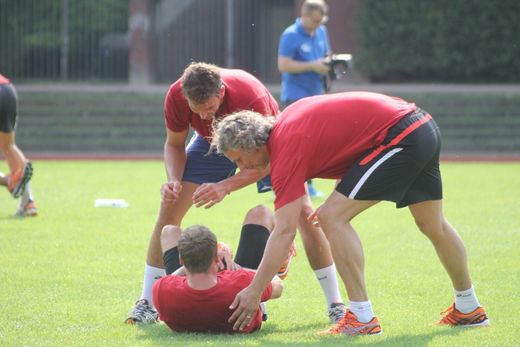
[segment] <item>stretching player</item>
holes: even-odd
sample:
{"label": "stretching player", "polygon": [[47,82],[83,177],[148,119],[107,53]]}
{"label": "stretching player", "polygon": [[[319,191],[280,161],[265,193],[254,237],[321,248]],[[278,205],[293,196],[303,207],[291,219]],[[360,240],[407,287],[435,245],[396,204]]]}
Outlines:
{"label": "stretching player", "polygon": [[19,207],[15,215],[20,217],[37,215],[37,209],[33,199],[31,189],[29,183],[33,171],[31,163],[27,160],[23,153],[18,147],[15,142],[15,132],[17,116],[17,94],[13,85],[7,78],[0,74],[0,150],[7,162],[10,172],[9,176],[0,172],[0,185],[5,186],[14,199],[21,197]]}
{"label": "stretching player", "polygon": [[[136,302],[125,322],[153,323],[156,319],[148,319],[157,315],[151,303],[151,290],[156,278],[164,275],[160,238],[162,228],[168,224],[182,226],[182,220],[192,205],[208,208],[221,201],[228,194],[263,178],[270,172],[268,167],[260,171],[252,169],[241,169],[235,176],[236,164],[220,154],[209,151],[214,122],[222,119],[231,113],[242,110],[252,110],[264,116],[278,114],[278,107],[276,101],[263,84],[251,74],[241,70],[220,68],[214,65],[202,63],[192,63],[185,70],[182,77],[170,86],[164,105],[166,132],[166,142],[164,148],[164,159],[168,181],[161,186],[161,203],[158,216],[149,242],[141,297]],[[327,304],[327,312],[331,321],[336,322],[344,316],[345,308],[339,290],[329,244],[321,229],[313,226],[306,218],[313,210],[309,196],[306,194],[298,224],[298,227],[309,262],[322,288]],[[186,143],[190,126],[196,132],[186,147]],[[259,185],[259,191],[266,191]]]}
{"label": "stretching player", "polygon": [[[229,307],[236,294],[250,284],[255,274],[249,269],[256,269],[261,259],[270,232],[274,226],[274,218],[272,213],[266,206],[257,206],[249,211],[244,221],[236,257],[234,263],[231,252],[227,246],[217,245],[216,236],[206,227],[199,225],[191,226],[183,231],[177,226],[168,225],[162,229],[161,242],[166,273],[175,275],[162,277],[153,285],[153,302],[159,313],[159,318],[167,324],[174,332],[204,332],[227,333],[236,332],[228,321],[232,313]],[[280,297],[283,289],[282,282],[276,275],[263,291],[261,297],[262,302]],[[262,323],[262,310],[258,306],[256,311],[251,316],[251,323],[240,332],[249,333],[258,330]]]}
{"label": "stretching player", "polygon": [[[398,208],[408,207],[418,227],[430,240],[453,285],[455,297],[454,304],[445,311],[439,323],[451,326],[480,326],[489,324],[487,316],[477,299],[469,273],[465,246],[458,234],[445,217],[443,210],[442,184],[439,166],[439,156],[441,145],[439,128],[431,116],[413,103],[381,94],[365,92],[347,92],[303,99],[291,105],[277,119],[260,117],[253,112],[245,111],[229,116],[220,122],[214,134],[213,145],[242,168],[263,168],[270,165],[275,198],[275,227],[269,239],[262,262],[251,285],[236,296],[233,306],[236,310],[231,318],[237,330],[249,323],[249,315],[258,304],[261,292],[275,272],[294,238],[294,229],[305,193],[304,184],[307,179],[315,177],[341,179],[334,191],[310,218],[316,218],[328,238],[337,267],[350,299],[350,306],[344,318],[335,326],[324,333],[351,335],[379,334],[382,330],[368,297],[364,274],[364,254],[361,242],[350,221],[359,214],[382,200],[395,202]],[[311,130],[320,136],[306,136]]]}

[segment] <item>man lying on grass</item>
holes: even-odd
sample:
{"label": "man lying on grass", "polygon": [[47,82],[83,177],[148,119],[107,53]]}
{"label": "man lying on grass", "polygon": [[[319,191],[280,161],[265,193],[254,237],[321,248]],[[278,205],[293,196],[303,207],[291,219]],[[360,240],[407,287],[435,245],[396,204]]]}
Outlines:
{"label": "man lying on grass", "polygon": [[[153,303],[159,314],[159,319],[165,322],[175,332],[199,332],[234,333],[233,324],[227,321],[233,312],[229,307],[237,293],[248,286],[254,277],[254,271],[250,270],[258,268],[269,235],[274,226],[274,215],[266,206],[257,206],[248,212],[244,221],[236,257],[234,263],[231,251],[226,245],[217,242],[216,236],[207,228],[201,225],[190,226],[183,231],[178,226],[168,225],[163,228],[161,236],[161,244],[166,272],[168,275],[158,280],[153,287]],[[283,289],[282,280],[276,275],[261,295],[261,302],[280,297]],[[258,307],[249,325],[240,332],[249,333],[260,329],[263,318],[261,307]],[[291,251],[284,265],[288,266],[293,255]]]}

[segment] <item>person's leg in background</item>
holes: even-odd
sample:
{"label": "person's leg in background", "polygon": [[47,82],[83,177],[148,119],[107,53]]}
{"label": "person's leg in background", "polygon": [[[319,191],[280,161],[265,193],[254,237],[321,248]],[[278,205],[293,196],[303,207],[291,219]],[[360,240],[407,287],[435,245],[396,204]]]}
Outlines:
{"label": "person's leg in background", "polygon": [[32,166],[23,153],[15,143],[15,132],[17,113],[17,96],[15,88],[12,84],[0,85],[0,151],[6,160],[10,171],[9,175],[0,177],[0,184],[6,186],[9,191],[14,198],[22,197],[19,209],[16,214],[18,216],[33,216],[37,214],[37,210],[33,200],[30,186],[27,185],[32,176],[33,171]]}

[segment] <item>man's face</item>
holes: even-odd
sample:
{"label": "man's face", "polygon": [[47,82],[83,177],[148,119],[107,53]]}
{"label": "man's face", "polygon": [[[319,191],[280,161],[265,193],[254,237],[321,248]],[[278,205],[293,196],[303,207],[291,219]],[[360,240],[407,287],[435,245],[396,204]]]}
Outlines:
{"label": "man's face", "polygon": [[237,165],[240,170],[247,169],[262,170],[266,168],[269,163],[269,158],[265,145],[254,151],[241,151],[231,150],[224,152],[225,156]]}
{"label": "man's face", "polygon": [[319,11],[315,11],[307,13],[303,13],[301,17],[302,20],[302,24],[307,31],[311,33],[313,33],[318,27],[326,22],[327,18],[327,16],[326,16]]}
{"label": "man's face", "polygon": [[204,120],[209,120],[213,119],[220,106],[222,103],[224,95],[224,88],[221,88],[220,95],[216,96],[212,96],[202,103],[198,104],[194,103],[189,100],[188,101],[189,106],[192,112],[197,114]]}

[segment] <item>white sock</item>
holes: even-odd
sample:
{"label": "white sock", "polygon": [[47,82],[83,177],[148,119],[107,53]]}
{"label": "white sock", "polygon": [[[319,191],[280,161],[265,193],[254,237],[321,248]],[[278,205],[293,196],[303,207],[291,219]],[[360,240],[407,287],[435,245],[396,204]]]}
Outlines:
{"label": "white sock", "polygon": [[142,289],[141,299],[145,299],[148,300],[149,304],[153,306],[152,297],[152,288],[154,283],[161,277],[166,275],[165,270],[161,268],[150,266],[146,263],[144,272],[143,291]]}
{"label": "white sock", "polygon": [[316,277],[319,282],[326,299],[327,303],[327,308],[330,308],[333,303],[343,303],[339,289],[336,274],[335,264],[329,266],[321,269],[314,270]]}
{"label": "white sock", "polygon": [[267,314],[266,302],[261,302],[260,305],[260,309],[261,307],[262,314]]}
{"label": "white sock", "polygon": [[371,304],[372,303],[368,300],[369,301],[350,301],[349,306],[349,310],[355,315],[359,322],[366,323],[370,322],[373,319],[374,315]]}
{"label": "white sock", "polygon": [[30,182],[28,182],[25,187],[22,195],[20,200],[19,209],[24,210],[25,206],[31,201],[33,200],[32,192],[30,186]]}
{"label": "white sock", "polygon": [[454,290],[455,296],[455,308],[461,312],[466,314],[471,312],[478,308],[480,305],[476,296],[473,286],[466,290],[460,291]]}

